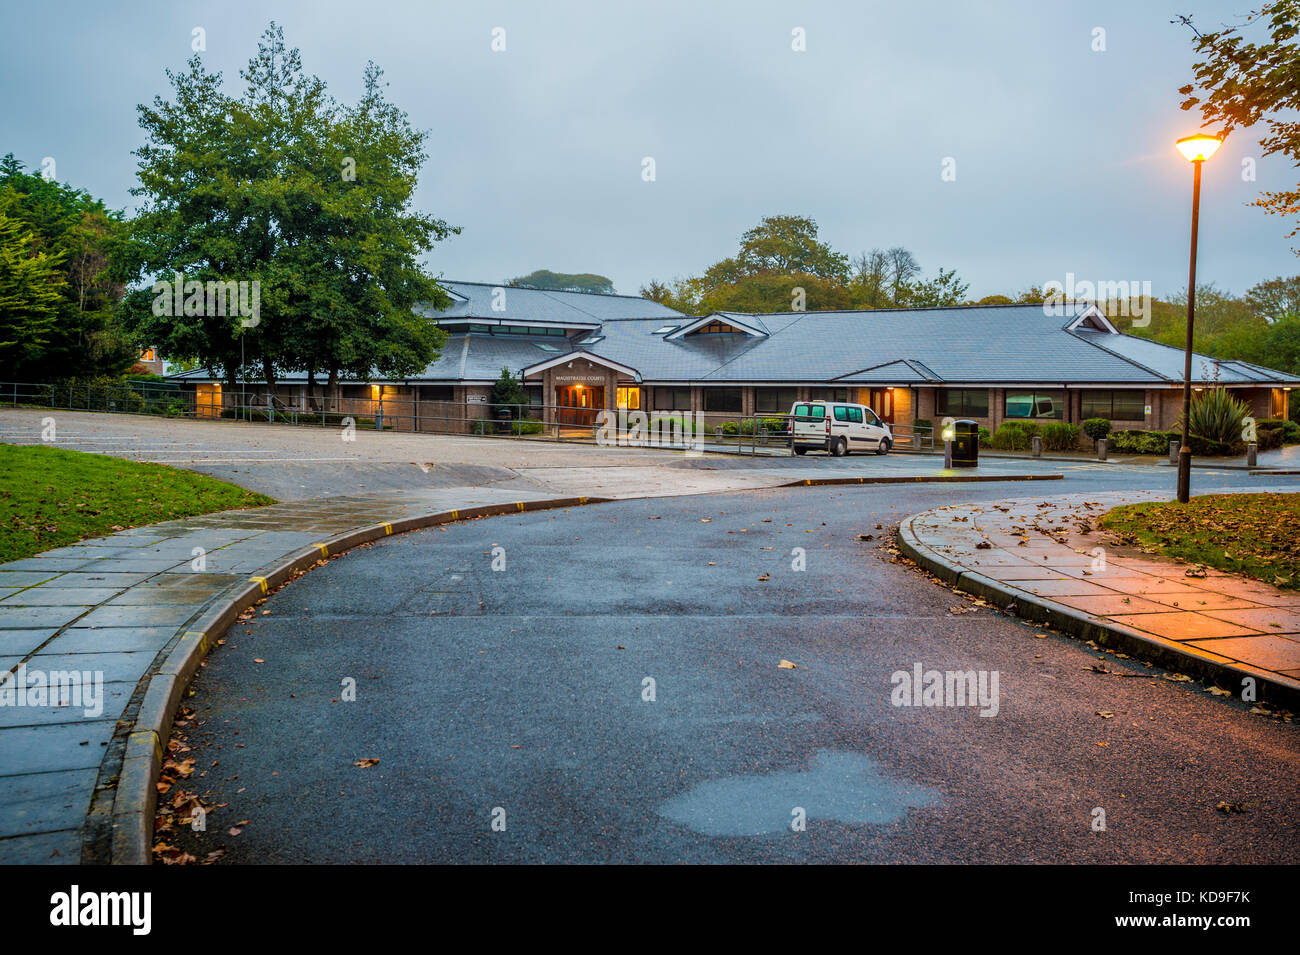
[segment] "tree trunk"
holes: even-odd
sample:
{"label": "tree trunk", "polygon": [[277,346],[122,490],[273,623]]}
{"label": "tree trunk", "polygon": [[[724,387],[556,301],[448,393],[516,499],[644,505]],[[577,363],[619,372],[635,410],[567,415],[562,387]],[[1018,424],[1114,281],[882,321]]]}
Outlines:
{"label": "tree trunk", "polygon": [[308,409],[313,411],[317,410],[317,403],[314,391],[315,387],[315,367],[309,367],[307,371],[306,390],[306,398]]}
{"label": "tree trunk", "polygon": [[339,412],[341,410],[338,391],[338,368],[335,366],[331,366],[328,377],[327,394],[327,406],[326,410],[328,410],[331,403],[335,412]]}

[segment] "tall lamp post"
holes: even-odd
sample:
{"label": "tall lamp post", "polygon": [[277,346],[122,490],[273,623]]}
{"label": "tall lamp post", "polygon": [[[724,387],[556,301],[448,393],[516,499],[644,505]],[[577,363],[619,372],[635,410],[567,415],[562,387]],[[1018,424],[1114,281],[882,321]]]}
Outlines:
{"label": "tall lamp post", "polygon": [[1176,141],[1176,147],[1194,167],[1194,177],[1187,307],[1182,420],[1182,443],[1179,451],[1177,481],[1177,498],[1180,503],[1188,503],[1190,495],[1190,478],[1191,456],[1189,428],[1190,424],[1191,385],[1193,347],[1193,333],[1200,188],[1202,165],[1221,145],[1222,138],[1208,134],[1198,134]]}

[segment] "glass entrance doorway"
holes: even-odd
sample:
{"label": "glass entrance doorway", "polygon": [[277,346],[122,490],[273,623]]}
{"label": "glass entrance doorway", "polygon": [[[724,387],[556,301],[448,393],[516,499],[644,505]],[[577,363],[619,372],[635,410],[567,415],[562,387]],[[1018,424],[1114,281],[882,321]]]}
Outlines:
{"label": "glass entrance doorway", "polygon": [[605,406],[604,386],[571,385],[573,386],[555,386],[556,423],[590,427],[596,425],[596,416]]}

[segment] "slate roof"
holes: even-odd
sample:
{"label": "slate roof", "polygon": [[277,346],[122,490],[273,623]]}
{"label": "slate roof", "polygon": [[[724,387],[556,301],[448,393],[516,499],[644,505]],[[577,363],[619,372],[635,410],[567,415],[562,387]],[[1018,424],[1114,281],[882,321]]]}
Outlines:
{"label": "slate roof", "polygon": [[[944,308],[754,314],[722,312],[713,317],[761,330],[762,334],[693,334],[667,341],[667,333],[698,320],[646,298],[507,288],[505,312],[491,310],[493,284],[443,282],[455,300],[451,308],[435,314],[439,320],[467,318],[501,324],[552,323],[571,329],[570,337],[451,332],[439,360],[407,381],[450,382],[494,382],[504,366],[515,372],[561,355],[588,352],[636,369],[644,382],[714,384],[828,384],[898,386],[1027,385],[1058,387],[1062,385],[1167,386],[1181,383],[1183,351],[1142,338],[1093,328],[1089,318],[1073,330],[1067,327],[1091,307],[1074,303],[1051,315],[1042,305],[961,306]],[[1193,381],[1229,385],[1300,386],[1299,377],[1239,361],[1222,361],[1196,354]],[[175,377],[207,378],[202,371]],[[303,375],[289,375],[283,380],[302,381]]]}

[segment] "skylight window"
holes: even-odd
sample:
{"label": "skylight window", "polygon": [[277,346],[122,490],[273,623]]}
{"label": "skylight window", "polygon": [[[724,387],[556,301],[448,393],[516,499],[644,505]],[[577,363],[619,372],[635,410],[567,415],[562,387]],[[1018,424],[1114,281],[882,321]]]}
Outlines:
{"label": "skylight window", "polygon": [[548,343],[534,343],[536,347],[542,350],[550,352],[560,352],[559,348]]}
{"label": "skylight window", "polygon": [[662,334],[666,334],[675,330],[680,326],[672,325],[668,325],[657,329],[651,333],[657,335]]}
{"label": "skylight window", "polygon": [[592,335],[581,341],[580,344],[587,345],[592,345],[604,340],[604,335]]}

